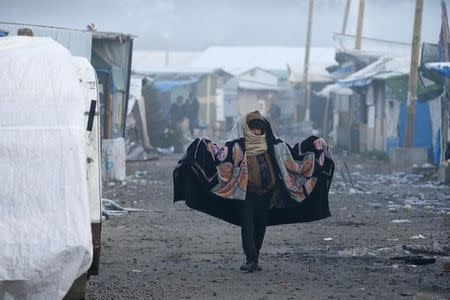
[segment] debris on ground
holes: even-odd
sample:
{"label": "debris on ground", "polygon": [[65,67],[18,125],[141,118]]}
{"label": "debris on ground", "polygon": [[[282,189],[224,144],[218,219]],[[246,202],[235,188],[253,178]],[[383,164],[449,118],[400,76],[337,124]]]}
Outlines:
{"label": "debris on ground", "polygon": [[173,146],[166,148],[162,148],[156,147],[156,151],[157,150],[159,154],[166,155],[172,154],[176,151],[175,150],[174,146]]}
{"label": "debris on ground", "polygon": [[398,223],[396,224],[405,223],[410,223],[412,222],[408,219],[395,219],[390,222],[392,223]]}
{"label": "debris on ground", "polygon": [[110,219],[112,217],[119,217],[125,215],[126,215],[130,212],[149,212],[153,210],[151,210],[134,208],[129,208],[123,207],[115,202],[111,200],[107,199],[102,199],[102,214],[106,219]]}
{"label": "debris on ground", "polygon": [[450,255],[450,253],[446,253],[440,249],[435,246],[431,247],[419,245],[403,245],[402,248],[407,251],[411,253],[420,254],[432,255],[441,256],[445,256]]}
{"label": "debris on ground", "polygon": [[436,261],[436,259],[434,258],[419,256],[397,256],[399,257],[394,257],[389,260],[399,261],[397,260],[402,261],[407,264],[417,265],[421,265],[434,264]]}
{"label": "debris on ground", "polygon": [[417,234],[419,235],[412,236],[411,239],[426,239],[426,237],[421,234]]}

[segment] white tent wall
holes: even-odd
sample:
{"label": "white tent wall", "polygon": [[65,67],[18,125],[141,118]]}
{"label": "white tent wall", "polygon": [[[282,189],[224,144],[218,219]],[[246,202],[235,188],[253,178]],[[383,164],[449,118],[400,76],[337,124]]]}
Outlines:
{"label": "white tent wall", "polygon": [[0,80],[3,84],[0,93],[0,175],[2,179],[0,185],[0,299],[61,299],[70,287],[75,279],[88,270],[92,260],[92,246],[85,164],[86,160],[83,120],[84,101],[69,51],[51,39],[38,37],[0,37]]}

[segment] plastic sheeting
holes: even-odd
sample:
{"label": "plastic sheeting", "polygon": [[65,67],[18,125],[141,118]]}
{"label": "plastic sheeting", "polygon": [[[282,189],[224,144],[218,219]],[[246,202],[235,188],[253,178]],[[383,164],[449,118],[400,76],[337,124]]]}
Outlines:
{"label": "plastic sheeting", "polygon": [[[124,137],[126,124],[126,114],[129,91],[129,85],[131,62],[131,57],[133,41],[131,36],[127,35],[96,32],[93,34],[92,49],[92,57],[91,62],[97,72],[99,78],[99,82],[108,87],[103,92],[109,91],[105,94],[106,100],[112,95],[112,111],[111,116],[104,118],[104,127],[107,128],[103,138],[113,138]],[[105,109],[107,101],[101,100]]]}
{"label": "plastic sheeting", "polygon": [[434,63],[426,63],[424,67],[429,70],[434,71],[438,73],[442,76],[446,78],[450,78],[450,62],[438,62]]}
{"label": "plastic sheeting", "polygon": [[[433,143],[432,139],[433,135],[432,130],[432,124],[429,106],[426,102],[422,102],[418,101],[416,104],[416,114],[414,127],[413,146],[416,147],[422,147],[427,149],[429,159],[432,160],[433,156]],[[400,113],[399,132],[400,146],[406,146],[407,121],[407,106],[405,101],[401,103]]]}
{"label": "plastic sheeting", "polygon": [[103,139],[102,144],[102,177],[103,181],[122,181],[126,179],[126,163],[125,142],[124,138],[119,138],[115,139]]}
{"label": "plastic sheeting", "polygon": [[0,39],[0,81],[2,85],[0,92],[0,243],[0,299],[61,299],[77,277],[88,270],[92,259],[92,248],[85,164],[86,160],[83,121],[83,99],[69,51],[50,38],[26,37],[6,37]]}

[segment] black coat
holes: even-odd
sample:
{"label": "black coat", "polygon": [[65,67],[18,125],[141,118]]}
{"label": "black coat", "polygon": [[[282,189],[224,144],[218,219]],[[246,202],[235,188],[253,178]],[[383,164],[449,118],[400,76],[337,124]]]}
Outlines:
{"label": "black coat", "polygon": [[[185,200],[188,207],[221,219],[233,224],[240,226],[240,211],[245,200],[240,200],[221,197],[211,191],[218,185],[220,179],[217,161],[211,156],[211,141],[206,139],[196,139],[188,148],[185,154],[178,164],[173,173],[174,187],[174,202]],[[326,156],[324,166],[315,165],[313,177],[317,179],[313,189],[308,193],[303,201],[299,202],[292,198],[281,177],[278,177],[280,189],[279,198],[274,207],[269,210],[268,225],[274,225],[307,222],[323,219],[330,216],[328,201],[328,194],[334,171],[334,161]],[[316,159],[322,154],[315,149],[313,143],[318,137],[312,136],[302,142],[289,149],[293,159],[299,163],[313,152]],[[276,162],[274,146],[284,142],[280,139],[276,139],[270,129],[266,135],[268,142],[269,153],[273,161]],[[245,151],[245,142],[243,138],[237,140],[226,142],[225,147],[232,150],[237,145]],[[225,163],[233,159],[232,151],[228,151],[222,159]],[[280,167],[275,163],[276,172],[280,175]]]}

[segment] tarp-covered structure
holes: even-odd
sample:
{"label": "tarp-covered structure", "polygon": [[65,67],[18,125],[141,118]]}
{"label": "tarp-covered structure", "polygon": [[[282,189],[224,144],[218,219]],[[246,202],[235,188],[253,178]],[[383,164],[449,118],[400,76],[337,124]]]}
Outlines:
{"label": "tarp-covered structure", "polygon": [[92,43],[92,55],[91,62],[96,70],[98,78],[100,90],[100,96],[101,112],[104,117],[102,123],[102,137],[107,139],[124,137],[125,133],[126,121],[130,81],[133,41],[133,36],[127,34],[100,32],[94,32]]}
{"label": "tarp-covered structure", "polygon": [[441,76],[445,78],[450,78],[450,62],[435,62],[433,63],[426,63],[424,67],[430,71],[438,73]]}
{"label": "tarp-covered structure", "polygon": [[100,92],[102,138],[105,139],[124,137],[126,115],[129,91],[133,42],[134,36],[129,34],[83,30],[46,26],[14,23],[0,22],[0,30],[7,31],[9,36],[17,34],[17,30],[21,28],[30,28],[33,32],[34,36],[41,36],[50,37],[68,49],[72,55],[84,57],[89,60],[94,67],[97,73],[99,82]]}
{"label": "tarp-covered structure", "polygon": [[75,279],[88,270],[92,260],[92,246],[86,173],[84,110],[85,102],[70,52],[50,38],[34,37],[1,37],[0,42],[0,80],[2,84],[0,91],[0,161],[0,251],[0,299],[62,299]]}
{"label": "tarp-covered structure", "polygon": [[[447,137],[444,136],[445,132],[444,128],[446,121],[445,113],[447,108],[447,115],[448,113],[448,96],[446,82],[450,77],[450,62],[428,62],[425,60],[420,68],[421,74],[425,77],[433,81],[445,89],[441,95],[440,102],[436,104],[436,111],[435,115],[439,115],[439,120],[434,120],[438,118],[433,118],[433,127],[437,128],[437,134],[433,140],[434,147],[433,150],[434,157],[433,161],[437,163],[441,162],[443,158],[443,153],[446,153],[441,149],[446,149],[445,141],[449,141],[450,130],[447,130]],[[435,59],[438,60],[438,56],[433,58],[427,57],[431,60]],[[435,51],[437,52],[437,47],[435,47]]]}
{"label": "tarp-covered structure", "polygon": [[[180,95],[185,102],[190,96],[197,98],[199,105],[199,122],[197,130],[210,129],[214,130],[216,123],[219,119],[217,100],[217,92],[223,84],[232,75],[216,67],[194,67],[189,64],[198,56],[198,52],[183,52],[135,51],[133,55],[132,78],[136,82],[141,81],[145,78],[149,80],[147,86],[142,87],[143,103],[139,105],[139,109],[144,111],[148,135],[152,146],[164,148],[174,146],[170,133],[169,110],[171,105]],[[186,122],[182,125],[187,126]]]}
{"label": "tarp-covered structure", "polygon": [[[406,120],[405,113],[405,104],[407,97],[410,66],[410,48],[408,44],[371,39],[363,40],[364,50],[356,50],[349,48],[348,40],[353,40],[351,36],[345,36],[337,35],[336,60],[341,64],[331,71],[338,72],[340,68],[347,68],[350,64],[355,72],[341,77],[336,77],[336,82],[326,86],[315,94],[331,100],[334,105],[333,130],[331,134],[336,143],[356,152],[365,151],[380,151],[385,152],[389,155],[391,148],[405,145]],[[439,122],[435,121],[440,119],[438,98],[442,91],[442,87],[422,78],[418,82],[417,92],[419,101],[416,106],[417,117],[416,122],[417,127],[414,133],[414,146],[427,148],[432,160],[436,136],[439,135]]]}
{"label": "tarp-covered structure", "polygon": [[177,97],[182,96],[185,100],[187,95],[194,90],[196,84],[202,79],[203,75],[190,75],[190,76],[176,80],[169,80],[171,79],[148,81],[142,88],[142,95],[146,109],[147,130],[150,143],[153,147],[167,148],[173,146],[178,145],[184,137],[179,135],[176,124],[171,122],[169,113],[171,105],[175,102]]}

